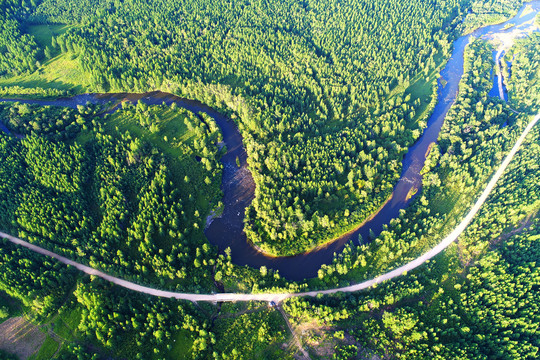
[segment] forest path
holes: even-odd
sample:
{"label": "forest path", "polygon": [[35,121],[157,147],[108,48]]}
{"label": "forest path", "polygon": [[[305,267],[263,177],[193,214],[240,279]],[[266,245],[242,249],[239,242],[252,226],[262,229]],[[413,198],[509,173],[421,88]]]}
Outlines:
{"label": "forest path", "polygon": [[306,296],[316,296],[320,294],[331,294],[341,292],[353,292],[365,289],[377,284],[400,276],[409,271],[418,267],[441,252],[457,239],[470,223],[489,195],[517,152],[530,131],[540,119],[539,112],[529,123],[499,167],[474,205],[469,212],[456,228],[438,244],[426,253],[404,265],[377,277],[350,286],[331,289],[296,293],[252,294],[230,293],[202,294],[171,292],[140,285],[106,274],[98,270],[71,260],[67,258],[0,231],[0,235],[13,243],[27,248],[37,253],[54,258],[63,263],[74,267],[88,274],[100,277],[117,285],[139,292],[155,296],[188,300],[193,302],[202,301],[219,302],[242,301],[273,301],[278,303],[288,298]]}
{"label": "forest path", "polygon": [[302,355],[299,359],[306,360],[311,360],[310,356],[309,355],[305,349],[303,348],[299,338],[294,329],[290,323],[287,313],[283,310],[279,303],[276,307],[277,309],[281,314],[288,328],[291,333],[292,339],[297,348],[300,352]]}

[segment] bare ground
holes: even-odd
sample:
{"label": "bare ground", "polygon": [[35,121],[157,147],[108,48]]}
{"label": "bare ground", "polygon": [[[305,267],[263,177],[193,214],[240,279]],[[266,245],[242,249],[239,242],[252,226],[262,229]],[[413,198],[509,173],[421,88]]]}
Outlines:
{"label": "bare ground", "polygon": [[33,354],[37,352],[45,340],[46,334],[39,330],[39,328],[31,323],[23,317],[13,317],[0,324],[0,349],[16,355],[21,359],[24,360],[28,358]]}
{"label": "bare ground", "polygon": [[298,335],[293,327],[289,321],[287,313],[279,305],[275,307],[281,314],[286,323],[288,328],[291,333],[291,342],[289,345],[290,348],[294,344],[298,351],[295,355],[295,359],[300,360],[311,360],[311,359],[307,351],[303,348]]}

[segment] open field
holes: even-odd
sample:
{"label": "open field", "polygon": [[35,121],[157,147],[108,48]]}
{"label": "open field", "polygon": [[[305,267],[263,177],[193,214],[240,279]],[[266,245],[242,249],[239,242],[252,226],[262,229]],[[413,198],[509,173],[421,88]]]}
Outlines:
{"label": "open field", "polygon": [[[64,25],[32,25],[27,28],[28,33],[34,37],[42,53],[42,58],[39,68],[34,73],[28,74],[23,74],[8,78],[0,78],[0,87],[19,86],[25,88],[35,88],[65,90],[74,93],[82,93],[87,92],[91,84],[90,76],[82,71],[79,61],[74,54],[62,53],[58,50],[52,49],[51,45],[52,37],[57,36],[67,31],[71,27]],[[43,53],[46,46],[51,50],[51,59],[45,59]]]}
{"label": "open field", "polygon": [[0,349],[4,350],[10,353],[16,354],[21,360],[27,359],[38,351],[44,342],[47,336],[36,326],[23,317],[19,316],[7,320],[0,324]]}

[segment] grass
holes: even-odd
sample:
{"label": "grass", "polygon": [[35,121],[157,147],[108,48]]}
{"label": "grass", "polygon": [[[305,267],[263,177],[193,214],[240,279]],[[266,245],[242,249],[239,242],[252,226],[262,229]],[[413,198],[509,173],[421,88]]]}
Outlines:
{"label": "grass", "polygon": [[105,131],[111,134],[115,133],[117,128],[122,132],[128,131],[133,136],[152,144],[165,154],[174,159],[182,158],[186,155],[182,152],[183,144],[190,143],[196,138],[195,132],[188,130],[184,122],[186,115],[182,114],[177,111],[166,108],[161,108],[157,106],[152,107],[152,114],[157,115],[159,131],[152,133],[138,124],[137,115],[133,116],[129,113],[124,111],[118,111],[110,115],[106,120],[103,127]]}
{"label": "grass", "polygon": [[49,336],[48,335],[38,352],[30,357],[30,360],[42,360],[52,359],[54,355],[59,349],[59,343]]}
{"label": "grass", "polygon": [[431,102],[431,98],[433,91],[433,83],[439,76],[440,71],[445,63],[445,59],[441,53],[438,53],[434,58],[435,66],[428,75],[425,75],[421,72],[411,80],[411,84],[404,92],[403,97],[409,95],[411,96],[410,103],[414,102],[416,99],[420,99],[420,105],[416,111],[415,117],[409,122],[408,126],[414,128],[418,127],[418,121],[426,116],[430,110],[429,105]]}
{"label": "grass", "polygon": [[47,89],[68,90],[75,93],[82,93],[87,92],[90,86],[90,77],[81,71],[79,63],[77,59],[71,59],[70,55],[66,54],[61,54],[44,63],[38,70],[31,74],[25,74],[13,77],[0,79],[0,87],[19,86],[25,88],[38,88]]}
{"label": "grass", "polygon": [[221,306],[220,312],[222,315],[225,314],[232,314],[246,310],[249,303],[245,302],[231,302],[227,303],[222,303]]}
{"label": "grass", "polygon": [[82,307],[78,304],[72,294],[68,295],[67,303],[55,314],[51,314],[49,318],[43,324],[48,327],[50,326],[56,335],[65,341],[59,342],[48,335],[38,352],[29,359],[33,360],[50,359],[58,352],[59,352],[69,343],[77,340],[77,336],[78,326],[81,320]]}
{"label": "grass", "polygon": [[82,308],[79,306],[75,306],[75,308],[69,308],[64,310],[59,313],[54,322],[54,330],[57,335],[63,338],[68,339],[73,338],[77,331],[82,315]]}
{"label": "grass", "polygon": [[36,42],[41,48],[45,48],[45,46],[49,46],[51,49],[51,42],[53,36],[57,37],[58,36],[65,33],[69,29],[74,26],[68,25],[46,25],[33,25],[27,26],[25,30],[29,34],[33,36]]}
{"label": "grass", "polygon": [[[28,74],[22,74],[14,77],[6,78],[0,78],[0,87],[19,86],[25,88],[33,88],[65,90],[75,93],[83,93],[88,91],[91,85],[91,79],[89,75],[83,72],[78,59],[72,58],[72,54],[65,53],[61,54],[57,53],[51,59],[44,61],[38,69],[34,73]],[[26,28],[27,32],[34,37],[41,50],[48,46],[51,48],[51,43],[52,37],[63,33],[68,30],[71,26],[61,25],[34,25]]]}
{"label": "grass", "polygon": [[[23,310],[24,306],[21,301],[8,295],[4,292],[0,290],[0,307],[2,307],[7,308],[8,312],[8,317],[10,317],[21,316],[24,312]],[[0,319],[0,322],[4,321],[6,319]]]}
{"label": "grass", "polygon": [[[168,343],[171,344],[171,349],[164,352],[165,358],[170,359],[175,359],[179,360],[186,359],[191,359],[193,341],[190,336],[190,333],[186,330],[181,330],[173,335]],[[163,353],[159,355],[154,354],[153,359],[163,358]]]}

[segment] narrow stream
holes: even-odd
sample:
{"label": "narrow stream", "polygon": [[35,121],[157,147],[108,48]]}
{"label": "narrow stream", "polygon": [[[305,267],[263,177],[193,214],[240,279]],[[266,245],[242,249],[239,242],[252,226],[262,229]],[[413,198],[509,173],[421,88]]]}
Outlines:
{"label": "narrow stream", "polygon": [[504,101],[508,101],[508,93],[504,82],[505,80],[502,74],[502,68],[501,63],[505,55],[505,51],[499,51],[493,50],[494,69],[492,70],[493,82],[493,86],[489,93],[489,96],[494,97],[498,97]]}
{"label": "narrow stream", "polygon": [[[439,85],[439,100],[422,136],[409,150],[403,159],[401,176],[393,191],[392,197],[376,215],[354,231],[339,238],[325,247],[297,256],[273,258],[258,252],[248,241],[243,230],[244,211],[254,197],[255,184],[246,164],[246,154],[242,142],[242,138],[234,123],[215,110],[197,101],[189,100],[161,92],[155,92],[140,94],[120,93],[116,94],[86,94],[63,99],[49,100],[30,100],[0,99],[0,101],[17,101],[33,104],[74,107],[88,103],[105,104],[111,101],[141,101],[149,105],[178,103],[177,105],[194,112],[204,112],[213,117],[221,129],[228,152],[221,158],[224,166],[222,185],[224,195],[223,202],[225,206],[222,217],[214,219],[205,231],[209,241],[223,251],[230,246],[233,263],[258,268],[262,266],[279,271],[280,275],[291,280],[301,280],[316,276],[321,265],[331,263],[335,253],[339,253],[349,241],[356,242],[358,238],[368,239],[371,229],[377,236],[390,220],[399,216],[399,211],[407,206],[411,199],[407,200],[407,195],[412,188],[421,189],[422,178],[419,173],[423,166],[430,144],[436,142],[446,114],[455,101],[460,80],[463,74],[464,50],[472,37],[481,37],[489,40],[494,33],[500,33],[506,24],[511,23],[516,25],[506,31],[528,31],[532,20],[540,10],[540,0],[526,3],[515,17],[501,24],[489,26],[479,29],[469,35],[461,37],[455,41],[451,58],[441,72],[441,76],[446,82],[444,87]],[[533,12],[523,15],[525,7],[531,5]],[[240,168],[236,164],[237,156],[241,164]]]}

